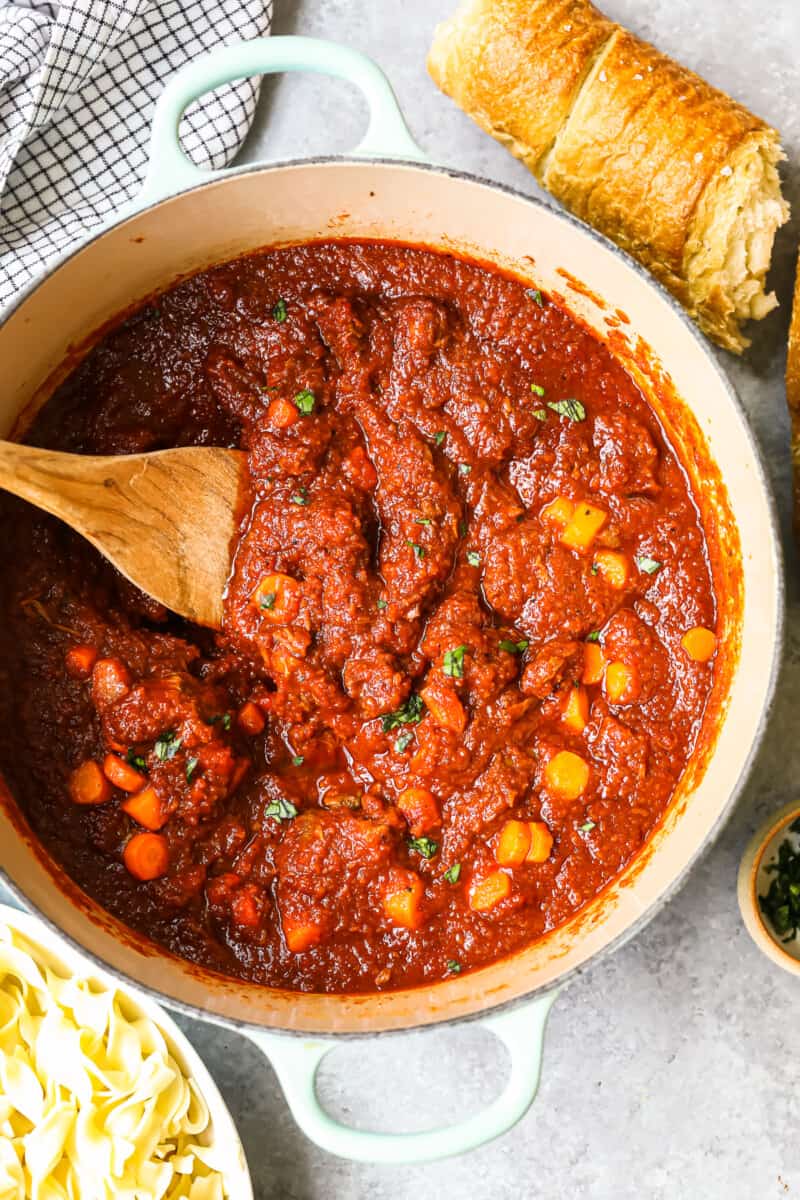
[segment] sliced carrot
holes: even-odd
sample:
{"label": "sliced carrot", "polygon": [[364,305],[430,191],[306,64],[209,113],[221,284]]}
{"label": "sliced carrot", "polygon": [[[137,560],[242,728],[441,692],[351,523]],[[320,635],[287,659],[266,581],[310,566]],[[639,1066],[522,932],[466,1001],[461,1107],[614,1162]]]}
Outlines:
{"label": "sliced carrot", "polygon": [[65,655],[65,669],[70,676],[77,680],[85,680],[90,676],[98,655],[96,648],[90,645],[77,645],[70,648]]}
{"label": "sliced carrot", "polygon": [[382,902],[385,915],[393,924],[410,929],[417,929],[422,923],[421,902],[424,890],[422,880],[418,877],[409,872],[403,885],[385,893]]}
{"label": "sliced carrot", "polygon": [[282,625],[290,623],[297,614],[302,593],[302,585],[295,579],[286,573],[271,573],[262,579],[252,594],[251,602],[261,613],[264,620],[273,624]]}
{"label": "sliced carrot", "polygon": [[540,513],[540,519],[548,523],[563,529],[567,527],[572,519],[575,509],[575,503],[566,497],[559,496],[543,507]]}
{"label": "sliced carrot", "polygon": [[511,882],[507,874],[497,869],[472,885],[469,895],[469,907],[476,912],[485,912],[490,910],[511,894]]}
{"label": "sliced carrot", "polygon": [[100,709],[107,707],[121,699],[129,692],[131,685],[131,675],[126,665],[120,660],[116,658],[104,658],[96,661],[92,671],[92,696],[96,707]]}
{"label": "sliced carrot", "polygon": [[606,662],[602,647],[596,642],[586,642],[584,646],[584,665],[581,682],[586,685],[593,685],[601,682],[605,671]]}
{"label": "sliced carrot", "polygon": [[608,664],[606,668],[604,680],[604,692],[609,702],[613,704],[629,704],[634,702],[638,699],[640,692],[640,682],[635,668],[621,661],[615,661]]}
{"label": "sliced carrot", "polygon": [[114,754],[106,754],[103,764],[103,771],[107,779],[116,787],[126,792],[135,793],[146,785],[146,777],[139,771],[123,759]]}
{"label": "sliced carrot", "polygon": [[584,730],[588,721],[589,707],[588,696],[584,686],[571,686],[568,691],[565,704],[560,717],[566,726],[578,734]]}
{"label": "sliced carrot", "polygon": [[500,866],[509,867],[517,866],[524,862],[530,849],[531,837],[530,827],[527,823],[520,820],[513,819],[505,822],[500,834],[495,853],[496,860]]}
{"label": "sliced carrot", "polygon": [[87,806],[98,805],[105,803],[111,799],[112,791],[111,786],[99,764],[92,760],[87,760],[72,772],[69,782],[69,794],[74,803]]}
{"label": "sliced carrot", "polygon": [[237,719],[238,723],[244,732],[253,736],[260,734],[265,728],[265,718],[259,706],[251,701],[247,701],[238,711]]}
{"label": "sliced carrot", "polygon": [[562,799],[574,800],[584,793],[589,781],[589,767],[584,759],[571,751],[563,750],[556,753],[548,762],[544,770],[545,782],[551,792]]}
{"label": "sliced carrot", "polygon": [[630,565],[627,556],[614,550],[601,549],[594,554],[593,565],[599,575],[612,587],[616,589],[623,589],[627,584],[630,573]]}
{"label": "sliced carrot", "polygon": [[438,805],[435,797],[432,792],[425,788],[419,787],[407,787],[398,796],[397,805],[407,820],[411,833],[415,837],[428,832],[440,823],[440,817]]}
{"label": "sliced carrot", "polygon": [[142,881],[154,880],[165,874],[169,865],[169,852],[167,840],[164,836],[156,833],[149,832],[136,834],[127,842],[123,852],[123,861],[130,874]]}
{"label": "sliced carrot", "polygon": [[606,511],[586,502],[581,502],[576,505],[571,519],[560,536],[561,544],[583,554],[588,551],[595,537],[608,519],[608,515]]}
{"label": "sliced carrot", "polygon": [[707,662],[714,656],[717,646],[717,640],[715,634],[710,630],[704,627],[695,627],[686,632],[681,640],[681,645],[689,657],[698,662]]}
{"label": "sliced carrot", "polygon": [[526,858],[527,863],[544,863],[550,855],[554,841],[553,836],[545,822],[530,822],[529,827],[531,836],[529,852]]}
{"label": "sliced carrot", "polygon": [[168,814],[164,812],[160,799],[152,786],[146,786],[142,790],[123,801],[120,806],[122,810],[140,825],[152,831],[158,831],[165,825],[168,819]]}
{"label": "sliced carrot", "polygon": [[296,423],[300,418],[300,413],[296,405],[288,399],[277,397],[269,405],[267,411],[267,418],[271,425],[278,429],[285,429]]}
{"label": "sliced carrot", "polygon": [[285,915],[281,919],[282,930],[287,947],[292,953],[302,953],[318,943],[322,936],[322,929],[319,924],[309,921],[300,921]]}
{"label": "sliced carrot", "polygon": [[436,724],[457,734],[463,733],[467,722],[467,715],[463,706],[451,685],[438,675],[433,675],[425,687],[420,690],[420,695]]}

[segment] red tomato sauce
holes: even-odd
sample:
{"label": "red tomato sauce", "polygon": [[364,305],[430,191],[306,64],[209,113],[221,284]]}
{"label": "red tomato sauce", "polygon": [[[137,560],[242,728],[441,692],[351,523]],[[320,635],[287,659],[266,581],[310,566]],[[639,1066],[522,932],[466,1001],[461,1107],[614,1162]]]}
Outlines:
{"label": "red tomato sauce", "polygon": [[0,765],[36,834],[77,883],[123,921],[185,957],[241,978],[294,989],[356,992],[421,984],[490,962],[528,944],[575,914],[639,852],[670,801],[700,732],[715,670],[716,606],[702,521],[685,472],[650,405],[603,345],[542,294],[483,266],[438,253],[390,244],[329,242],[264,253],[199,274],[160,296],[105,335],[41,411],[27,437],[36,444],[82,453],[131,453],[185,444],[242,446],[249,456],[253,503],[243,520],[221,634],[190,626],[139,593],[70,530],[17,500],[0,499],[3,606]]}

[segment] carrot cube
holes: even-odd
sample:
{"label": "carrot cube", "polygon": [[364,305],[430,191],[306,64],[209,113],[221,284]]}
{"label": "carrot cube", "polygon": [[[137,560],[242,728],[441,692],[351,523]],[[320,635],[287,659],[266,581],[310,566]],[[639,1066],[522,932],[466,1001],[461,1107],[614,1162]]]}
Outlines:
{"label": "carrot cube", "polygon": [[589,767],[585,760],[578,755],[570,751],[563,750],[556,753],[548,762],[544,770],[545,781],[549,791],[560,798],[567,800],[575,800],[584,793],[589,781]]}
{"label": "carrot cube", "polygon": [[559,496],[543,507],[540,513],[540,519],[559,528],[564,529],[568,526],[573,517],[575,506],[574,502],[566,497]]}
{"label": "carrot cube", "polygon": [[500,866],[507,867],[517,866],[524,862],[529,852],[531,843],[531,831],[528,823],[513,819],[506,822],[501,831],[495,854],[496,861]]}
{"label": "carrot cube", "polygon": [[602,647],[596,642],[587,642],[584,646],[584,666],[581,680],[584,685],[592,685],[600,683],[603,678],[606,662]]}
{"label": "carrot cube", "polygon": [[107,707],[121,699],[129,692],[131,685],[131,677],[127,667],[121,660],[114,658],[97,659],[92,671],[92,697],[95,705],[99,710]]}
{"label": "carrot cube", "polygon": [[290,623],[297,614],[302,593],[301,584],[290,575],[278,572],[269,574],[263,577],[251,596],[251,602],[260,612],[264,620],[273,624],[282,625]]}
{"label": "carrot cube", "polygon": [[415,837],[428,832],[439,824],[440,816],[437,802],[432,792],[425,788],[419,787],[408,787],[402,791],[398,797],[397,806],[406,818],[411,832]]}
{"label": "carrot cube", "polygon": [[283,915],[281,919],[282,930],[287,947],[292,953],[302,953],[320,942],[322,934],[322,927],[315,922],[298,920],[287,915]]}
{"label": "carrot cube", "polygon": [[237,719],[239,725],[244,732],[252,736],[260,734],[265,728],[265,718],[259,706],[252,701],[248,701],[238,710]]}
{"label": "carrot cube", "polygon": [[604,691],[609,702],[613,704],[627,704],[635,702],[639,695],[640,689],[638,676],[635,668],[621,661],[615,661],[608,664],[606,668],[604,680]]}
{"label": "carrot cube", "polygon": [[424,890],[422,880],[418,877],[409,872],[407,881],[404,885],[387,892],[383,898],[383,907],[386,917],[394,924],[412,930],[417,928],[422,924],[421,901]]}
{"label": "carrot cube", "polygon": [[686,632],[681,640],[681,645],[689,657],[698,662],[708,662],[716,652],[717,642],[715,634],[710,630],[704,627],[695,627]]}
{"label": "carrot cube", "polygon": [[623,589],[627,584],[630,573],[629,559],[623,554],[613,550],[601,549],[594,554],[593,565],[599,575],[612,587],[616,589]]}
{"label": "carrot cube", "polygon": [[511,894],[511,882],[507,874],[500,870],[492,872],[472,885],[469,895],[469,907],[476,912],[488,912]]}
{"label": "carrot cube", "polygon": [[451,686],[438,676],[433,676],[424,688],[420,690],[420,695],[436,724],[457,734],[463,733],[467,722],[467,715],[463,706]]}
{"label": "carrot cube", "polygon": [[606,511],[586,502],[582,502],[576,505],[571,519],[560,536],[561,543],[568,548],[584,554],[588,551],[595,537],[608,519],[608,515]]}
{"label": "carrot cube", "polygon": [[77,680],[85,680],[90,676],[97,658],[97,650],[91,645],[77,645],[70,648],[65,655],[65,669],[70,676]]}
{"label": "carrot cube", "polygon": [[86,806],[100,805],[110,800],[112,793],[111,786],[99,764],[92,760],[87,760],[72,772],[68,785],[70,797],[74,803]]}
{"label": "carrot cube", "polygon": [[550,855],[554,841],[553,836],[545,822],[530,822],[529,826],[530,832],[530,849],[525,861],[529,863],[544,863]]}
{"label": "carrot cube", "polygon": [[158,831],[165,825],[168,819],[168,814],[164,812],[158,796],[153,787],[149,785],[137,793],[128,797],[120,806],[122,810],[140,825],[152,831]]}
{"label": "carrot cube", "polygon": [[562,721],[569,728],[578,734],[584,730],[588,721],[589,707],[587,691],[581,686],[574,686],[569,689],[564,707],[562,711]]}

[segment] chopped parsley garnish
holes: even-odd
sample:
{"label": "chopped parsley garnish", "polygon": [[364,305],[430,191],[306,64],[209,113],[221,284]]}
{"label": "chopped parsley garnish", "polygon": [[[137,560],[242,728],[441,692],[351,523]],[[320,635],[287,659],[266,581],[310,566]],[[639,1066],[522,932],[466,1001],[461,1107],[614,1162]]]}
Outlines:
{"label": "chopped parsley garnish", "polygon": [[208,719],[208,724],[214,725],[220,723],[225,731],[230,730],[231,726],[231,717],[229,713],[222,714],[218,714],[213,716]]}
{"label": "chopped parsley garnish", "polygon": [[593,820],[589,820],[579,827],[581,832],[589,832],[595,828],[596,824]]}
{"label": "chopped parsley garnish", "polygon": [[434,441],[437,446],[441,446],[446,438],[446,431],[439,431],[434,434]]}
{"label": "chopped parsley garnish", "polygon": [[445,651],[443,661],[443,674],[456,678],[462,678],[464,671],[464,656],[468,646],[462,644],[457,647]]}
{"label": "chopped parsley garnish", "polygon": [[652,575],[658,572],[662,568],[662,563],[649,556],[644,555],[642,556],[635,556],[634,560],[639,570],[648,575]]}
{"label": "chopped parsley garnish", "polygon": [[314,411],[316,400],[314,393],[308,389],[303,389],[294,396],[294,403],[302,415],[309,415]]}
{"label": "chopped parsley garnish", "polygon": [[457,960],[452,959],[448,960],[446,965],[449,972],[453,974],[459,974],[462,970],[462,964]]}
{"label": "chopped parsley garnish", "polygon": [[283,298],[279,298],[272,310],[272,315],[275,320],[280,323],[286,320],[287,316],[287,307],[286,302]]}
{"label": "chopped parsley garnish", "polygon": [[574,422],[583,421],[586,417],[586,411],[584,406],[579,400],[573,399],[565,399],[552,402],[548,402],[547,407],[560,415],[565,417]]}
{"label": "chopped parsley garnish", "polygon": [[279,822],[286,820],[290,820],[297,816],[298,811],[294,804],[284,797],[279,797],[268,804],[264,810],[265,815],[272,817]]}
{"label": "chopped parsley garnish", "polygon": [[409,838],[408,843],[409,849],[418,853],[423,857],[428,860],[432,859],[436,854],[438,850],[438,842],[426,836],[415,838]]}
{"label": "chopped parsley garnish", "polygon": [[426,551],[424,547],[417,543],[409,539],[408,538],[406,544],[412,549],[416,558],[421,561],[426,556]]}
{"label": "chopped parsley garnish", "polygon": [[599,642],[600,636],[600,631],[595,630],[588,633],[586,639],[587,642]]}
{"label": "chopped parsley garnish", "polygon": [[538,306],[543,307],[544,305],[542,294],[540,290],[536,289],[526,289],[526,293]]}
{"label": "chopped parsley garnish", "polygon": [[545,409],[541,408],[533,409],[533,416],[537,419],[541,421],[545,421],[547,417],[547,413]]}
{"label": "chopped parsley garnish", "polygon": [[291,503],[301,506],[305,506],[309,504],[310,501],[307,490],[304,486],[301,486],[298,492],[293,494],[290,498]]}
{"label": "chopped parsley garnish", "polygon": [[516,642],[508,639],[502,639],[499,643],[499,648],[512,654],[522,654],[528,647],[529,643],[527,639],[521,639]]}
{"label": "chopped parsley garnish", "polygon": [[459,536],[465,537],[468,531],[468,529],[466,521],[462,519],[459,522],[458,526]]}
{"label": "chopped parsley garnish", "polygon": [[304,755],[294,755],[291,760],[293,766],[298,767],[303,764],[304,760]]}
{"label": "chopped parsley garnish", "polygon": [[277,595],[274,591],[264,594],[260,597],[260,608],[264,610],[271,610],[274,606],[276,601]]}
{"label": "chopped parsley garnish", "polygon": [[384,599],[377,599],[376,605],[379,611],[385,610],[388,606],[388,602]]}
{"label": "chopped parsley garnish", "polygon": [[530,383],[530,389],[533,393],[539,397],[543,397],[545,394],[545,389],[541,385],[534,383]]}
{"label": "chopped parsley garnish", "polygon": [[443,874],[445,881],[451,884],[457,883],[461,875],[462,865],[460,862],[456,862],[449,867]]}
{"label": "chopped parsley garnish", "polygon": [[432,524],[432,520],[430,518],[426,518],[418,517],[416,519],[416,523],[423,526],[429,526]]}
{"label": "chopped parsley garnish", "polygon": [[187,760],[186,767],[186,779],[187,783],[190,782],[199,764],[199,758],[195,757],[191,757]]}
{"label": "chopped parsley garnish", "polygon": [[458,471],[461,475],[465,476],[469,474],[472,469],[470,465],[465,463],[461,463],[458,467]]}
{"label": "chopped parsley garnish", "polygon": [[133,748],[127,751],[125,758],[126,762],[142,773],[147,774],[147,767],[146,760],[141,755],[137,754]]}
{"label": "chopped parsley garnish", "polygon": [[381,720],[383,732],[388,732],[404,724],[416,724],[421,720],[423,708],[422,698],[417,693],[412,693],[401,708],[382,716]]}
{"label": "chopped parsley garnish", "polygon": [[595,577],[599,572],[599,566],[597,563],[593,563],[590,569],[590,574]]}
{"label": "chopped parsley garnish", "polygon": [[395,743],[395,751],[398,753],[403,753],[407,748],[413,739],[413,732],[407,731],[399,735]]}
{"label": "chopped parsley garnish", "polygon": [[[774,874],[766,894],[758,896],[760,908],[784,943],[791,941],[797,934],[800,927],[800,854],[789,839],[785,838],[779,846],[777,860],[768,864],[765,871]],[[795,820],[789,827],[790,833],[800,834],[800,820]]]}
{"label": "chopped parsley garnish", "polygon": [[476,551],[467,551],[466,555],[466,559],[469,565],[477,568],[480,564],[480,554]]}
{"label": "chopped parsley garnish", "polygon": [[173,731],[169,731],[162,734],[155,742],[154,751],[157,758],[162,762],[171,760],[177,753],[182,743],[182,739],[176,735]]}

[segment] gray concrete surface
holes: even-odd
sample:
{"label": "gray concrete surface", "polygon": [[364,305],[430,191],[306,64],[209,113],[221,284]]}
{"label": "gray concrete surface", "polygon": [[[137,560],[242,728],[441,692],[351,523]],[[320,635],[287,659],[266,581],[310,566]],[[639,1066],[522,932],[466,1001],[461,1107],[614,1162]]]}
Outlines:
{"label": "gray concrete surface", "polygon": [[[310,1146],[293,1124],[271,1070],[248,1042],[199,1023],[183,1023],[225,1092],[248,1152],[258,1200],[425,1200],[460,1197],[482,1200],[764,1200],[800,1194],[798,1025],[800,982],[769,964],[755,949],[740,922],[735,897],[736,868],[745,842],[757,823],[795,793],[800,760],[797,709],[800,687],[800,617],[797,561],[789,539],[789,470],[783,377],[791,282],[800,222],[800,6],[796,0],[605,0],[606,11],[727,90],[780,128],[789,161],[783,175],[797,218],[780,234],[774,277],[782,308],[756,332],[756,346],[741,362],[720,352],[720,360],[740,393],[761,443],[781,510],[787,559],[789,630],[778,701],[762,752],[730,824],[677,897],[634,942],[596,966],[563,993],[551,1016],[541,1090],[533,1109],[512,1133],[470,1156],[424,1167],[391,1168],[343,1163]],[[389,1130],[415,1130],[474,1111],[499,1091],[506,1067],[502,1050],[486,1033],[472,1026],[349,1045],[336,1051],[323,1070],[321,1095],[334,1113],[359,1125]],[[344,41],[373,55],[391,77],[416,138],[435,158],[534,193],[538,190],[529,175],[440,95],[423,70],[432,26],[449,12],[455,0],[276,0],[274,32],[308,34]],[[278,158],[344,150],[356,143],[365,120],[360,102],[345,84],[296,76],[266,83],[245,158]]]}

